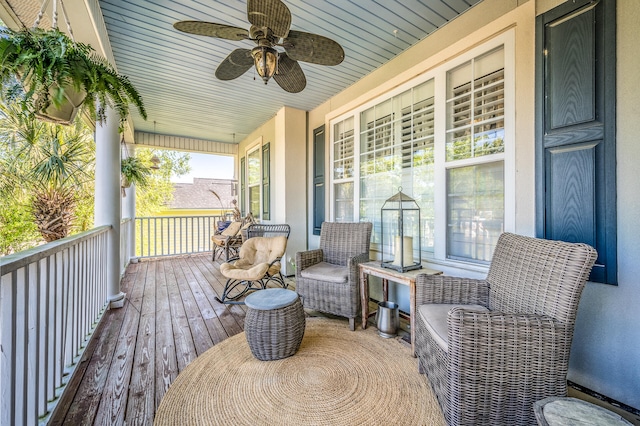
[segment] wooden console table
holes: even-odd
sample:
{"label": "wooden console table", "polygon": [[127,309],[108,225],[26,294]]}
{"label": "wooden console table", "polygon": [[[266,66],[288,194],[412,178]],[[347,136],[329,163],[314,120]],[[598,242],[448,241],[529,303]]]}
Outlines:
{"label": "wooden console table", "polygon": [[368,276],[375,276],[382,279],[383,291],[383,301],[388,301],[388,280],[409,286],[410,294],[410,325],[412,352],[415,357],[415,317],[414,312],[415,308],[416,284],[416,279],[417,275],[422,273],[434,275],[439,275],[443,272],[424,267],[420,269],[408,271],[403,273],[392,269],[382,267],[379,261],[371,261],[359,265],[362,314],[362,328],[366,329],[367,322],[369,315],[369,293]]}

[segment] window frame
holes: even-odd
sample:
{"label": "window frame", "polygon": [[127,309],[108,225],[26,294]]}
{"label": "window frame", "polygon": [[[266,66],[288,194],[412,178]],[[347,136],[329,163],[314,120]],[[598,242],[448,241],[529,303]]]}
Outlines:
{"label": "window frame", "polygon": [[[262,219],[263,209],[263,174],[262,146],[263,148],[262,138],[259,138],[246,148],[244,157],[245,159],[245,167],[246,169],[244,175],[247,181],[244,183],[245,193],[243,198],[246,206],[246,211],[252,213],[255,219]],[[250,184],[251,180],[250,165],[250,154],[257,155],[260,165],[259,169],[257,172],[256,183]],[[258,187],[259,191],[258,197],[259,207],[257,212],[252,211],[251,207],[250,198],[251,188]]]}
{"label": "window frame", "polygon": [[[335,184],[344,180],[336,180],[334,174],[334,164],[335,124],[352,118],[354,122],[354,175],[351,179],[354,183],[354,221],[360,221],[360,197],[361,113],[427,81],[433,78],[435,103],[434,112],[434,208],[435,217],[434,244],[433,252],[422,252],[423,261],[461,266],[466,264],[472,269],[484,270],[488,266],[481,262],[450,259],[447,256],[447,169],[470,166],[498,161],[502,161],[504,169],[504,231],[515,231],[515,186],[516,172],[515,161],[515,29],[510,29],[481,44],[477,45],[407,81],[386,92],[376,96],[355,108],[329,119],[328,123],[329,133],[329,188],[330,220],[335,220]],[[446,127],[447,72],[463,64],[492,51],[502,46],[504,50],[504,133],[505,145],[502,153],[446,162]],[[372,244],[372,252],[376,252],[379,259],[377,244]]]}

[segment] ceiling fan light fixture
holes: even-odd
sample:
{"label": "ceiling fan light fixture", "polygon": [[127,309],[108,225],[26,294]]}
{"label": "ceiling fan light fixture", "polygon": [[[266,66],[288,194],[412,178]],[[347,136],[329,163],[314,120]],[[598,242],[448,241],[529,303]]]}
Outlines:
{"label": "ceiling fan light fixture", "polygon": [[266,85],[268,81],[277,71],[278,59],[278,52],[274,48],[267,46],[259,46],[251,50],[251,54],[254,60],[255,67],[258,73],[262,78]]}

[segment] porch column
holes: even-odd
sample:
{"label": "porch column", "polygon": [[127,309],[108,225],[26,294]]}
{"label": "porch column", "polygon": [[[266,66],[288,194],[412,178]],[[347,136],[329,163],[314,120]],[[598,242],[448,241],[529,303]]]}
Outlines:
{"label": "porch column", "polygon": [[[125,264],[131,260],[131,258],[135,258],[135,228],[136,206],[136,185],[132,185],[126,189],[126,196],[123,200],[122,215],[123,218],[130,218],[131,222],[128,228],[128,237],[125,243],[127,248],[126,253],[127,258],[125,260]],[[135,144],[127,144],[127,151],[129,156],[135,156],[136,150]]]}
{"label": "porch column", "polygon": [[120,146],[118,129],[119,121],[117,112],[108,106],[106,113],[106,119],[104,123],[96,123],[96,158],[95,181],[95,226],[109,225],[112,227],[108,234],[108,238],[106,258],[108,298],[111,308],[118,308],[124,305],[125,294],[120,291],[120,231],[121,209],[120,174]]}

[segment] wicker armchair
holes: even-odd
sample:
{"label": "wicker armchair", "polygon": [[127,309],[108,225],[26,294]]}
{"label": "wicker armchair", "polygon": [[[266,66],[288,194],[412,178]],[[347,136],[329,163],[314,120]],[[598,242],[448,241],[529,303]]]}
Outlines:
{"label": "wicker armchair", "polygon": [[577,308],[582,290],[597,256],[596,250],[587,245],[545,240],[505,233],[499,237],[487,278],[480,280],[418,274],[416,289],[416,348],[419,372],[427,374],[449,425],[536,425],[533,407],[535,401],[552,396],[565,396],[567,392],[566,376]]}
{"label": "wicker armchair", "polygon": [[319,249],[296,253],[296,290],[302,298],[304,307],[348,318],[350,329],[355,331],[355,319],[360,310],[359,273],[358,264],[369,261],[369,253],[372,224],[368,222],[354,223],[337,223],[323,222],[321,229]]}

